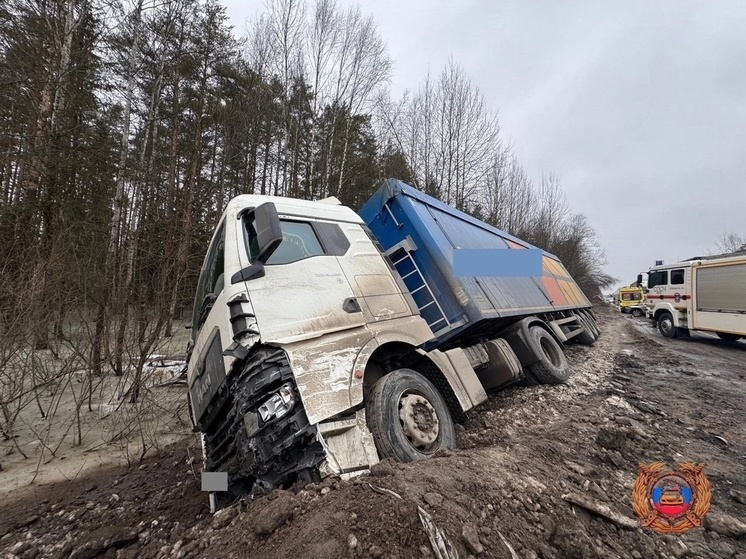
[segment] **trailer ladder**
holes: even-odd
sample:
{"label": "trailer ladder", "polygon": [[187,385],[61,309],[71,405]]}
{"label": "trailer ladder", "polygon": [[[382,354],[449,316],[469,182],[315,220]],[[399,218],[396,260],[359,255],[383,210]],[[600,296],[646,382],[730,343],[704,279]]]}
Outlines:
{"label": "trailer ladder", "polygon": [[[411,237],[407,236],[405,240],[391,247],[386,253],[410,292],[418,307],[421,315],[426,321],[434,333],[447,328],[451,325],[414,259],[411,254],[417,249]],[[423,311],[428,308],[427,316]],[[419,293],[418,298],[414,296]]]}

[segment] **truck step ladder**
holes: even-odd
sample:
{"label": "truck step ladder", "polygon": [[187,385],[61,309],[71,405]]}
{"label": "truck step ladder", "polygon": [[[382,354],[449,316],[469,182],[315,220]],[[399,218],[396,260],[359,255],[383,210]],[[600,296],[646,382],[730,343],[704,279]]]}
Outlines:
{"label": "truck step ladder", "polygon": [[[422,316],[436,335],[442,330],[448,329],[450,323],[412,256],[416,248],[411,238],[407,236],[405,240],[392,247],[386,253],[410,292],[418,307]],[[428,309],[427,313],[423,312]]]}

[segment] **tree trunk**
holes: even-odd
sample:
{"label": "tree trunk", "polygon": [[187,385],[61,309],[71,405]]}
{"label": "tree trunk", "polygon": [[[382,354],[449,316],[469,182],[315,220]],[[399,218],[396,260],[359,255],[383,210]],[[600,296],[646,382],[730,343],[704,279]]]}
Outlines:
{"label": "tree trunk", "polygon": [[[121,240],[125,208],[125,180],[126,166],[129,148],[130,118],[135,81],[135,73],[136,57],[139,39],[141,16],[143,0],[140,0],[136,6],[134,31],[128,54],[127,79],[127,85],[122,128],[119,159],[115,186],[114,209],[110,223],[106,259],[104,267],[104,279],[103,292],[96,324],[96,333],[105,332],[112,300],[116,306],[121,306],[122,302],[118,301],[119,295],[118,290],[121,271],[120,266],[120,256]],[[92,362],[94,373],[101,374],[101,352],[104,342],[108,347],[108,341],[97,335],[97,340],[92,349]],[[117,373],[121,373],[121,355],[116,355]],[[121,349],[117,343],[117,350]]]}

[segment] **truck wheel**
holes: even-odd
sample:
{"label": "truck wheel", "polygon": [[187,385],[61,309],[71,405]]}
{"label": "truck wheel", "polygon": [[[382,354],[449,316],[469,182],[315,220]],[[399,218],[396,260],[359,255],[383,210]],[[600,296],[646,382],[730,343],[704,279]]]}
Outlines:
{"label": "truck wheel", "polygon": [[660,332],[664,337],[673,338],[677,338],[677,329],[674,325],[672,316],[670,312],[664,312],[659,316],[657,324]]}
{"label": "truck wheel", "polygon": [[424,459],[441,450],[455,448],[455,430],[453,421],[444,399],[434,386],[420,374],[410,369],[398,369],[384,376],[375,384],[366,404],[366,415],[368,426],[372,433],[378,451],[382,458],[390,457],[402,462],[410,462]]}
{"label": "truck wheel", "polygon": [[601,334],[601,332],[598,326],[595,317],[591,313],[585,310],[579,312],[586,318],[595,338],[598,339]]}
{"label": "truck wheel", "polygon": [[528,367],[524,367],[519,377],[518,384],[523,387],[532,387],[537,386],[543,384],[533,375]]}
{"label": "truck wheel", "polygon": [[640,309],[634,309],[630,311],[630,312],[633,317],[642,317],[643,315],[643,311]]}
{"label": "truck wheel", "polygon": [[717,335],[721,340],[732,342],[738,341],[741,337],[740,335],[730,333],[726,333],[718,332]]}
{"label": "truck wheel", "polygon": [[597,339],[601,336],[601,331],[595,318],[589,314],[588,315],[588,319],[591,326],[594,331],[595,335]]}
{"label": "truck wheel", "polygon": [[594,331],[590,325],[589,320],[585,315],[581,314],[576,314],[577,319],[582,329],[581,333],[576,335],[572,340],[577,340],[578,343],[585,345],[592,345],[596,340],[596,336]]}
{"label": "truck wheel", "polygon": [[552,335],[540,326],[534,325],[529,328],[529,336],[533,352],[540,360],[527,367],[529,373],[539,381],[544,384],[559,384],[564,382],[568,379],[570,371],[569,367],[562,349]]}

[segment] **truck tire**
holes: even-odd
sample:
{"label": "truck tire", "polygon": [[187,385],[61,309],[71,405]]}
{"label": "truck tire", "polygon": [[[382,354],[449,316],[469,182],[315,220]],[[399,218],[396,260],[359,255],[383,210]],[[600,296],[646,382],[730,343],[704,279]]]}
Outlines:
{"label": "truck tire", "polygon": [[630,310],[630,314],[634,317],[638,317],[636,318],[642,317],[644,313],[643,312],[641,309],[636,309],[638,308]]}
{"label": "truck tire", "polygon": [[601,332],[595,317],[591,313],[587,311],[583,311],[583,313],[586,317],[597,340],[601,336]]}
{"label": "truck tire", "polygon": [[523,387],[532,387],[541,385],[542,383],[533,375],[528,367],[524,367],[518,380],[518,384]]}
{"label": "truck tire", "polygon": [[454,449],[456,440],[454,423],[444,399],[432,383],[416,371],[402,368],[385,375],[375,383],[366,403],[366,419],[381,458],[393,458],[401,462],[411,462],[425,459],[441,450]]}
{"label": "truck tire", "polygon": [[658,317],[657,324],[659,331],[664,337],[671,338],[676,338],[678,335],[677,329],[674,325],[673,320],[671,313],[666,311],[664,312]]}
{"label": "truck tire", "polygon": [[585,345],[591,345],[595,342],[597,338],[588,318],[584,315],[579,313],[574,316],[576,316],[579,324],[581,325],[582,329],[581,333],[576,335],[573,339],[579,343]]}
{"label": "truck tire", "polygon": [[732,342],[738,341],[741,337],[741,336],[737,334],[727,333],[717,332],[716,334],[720,339],[725,341]]}
{"label": "truck tire", "polygon": [[530,342],[535,355],[540,358],[538,361],[528,366],[529,379],[532,376],[542,384],[560,384],[564,382],[568,379],[570,371],[567,361],[561,347],[550,333],[539,325],[534,325],[529,328]]}

